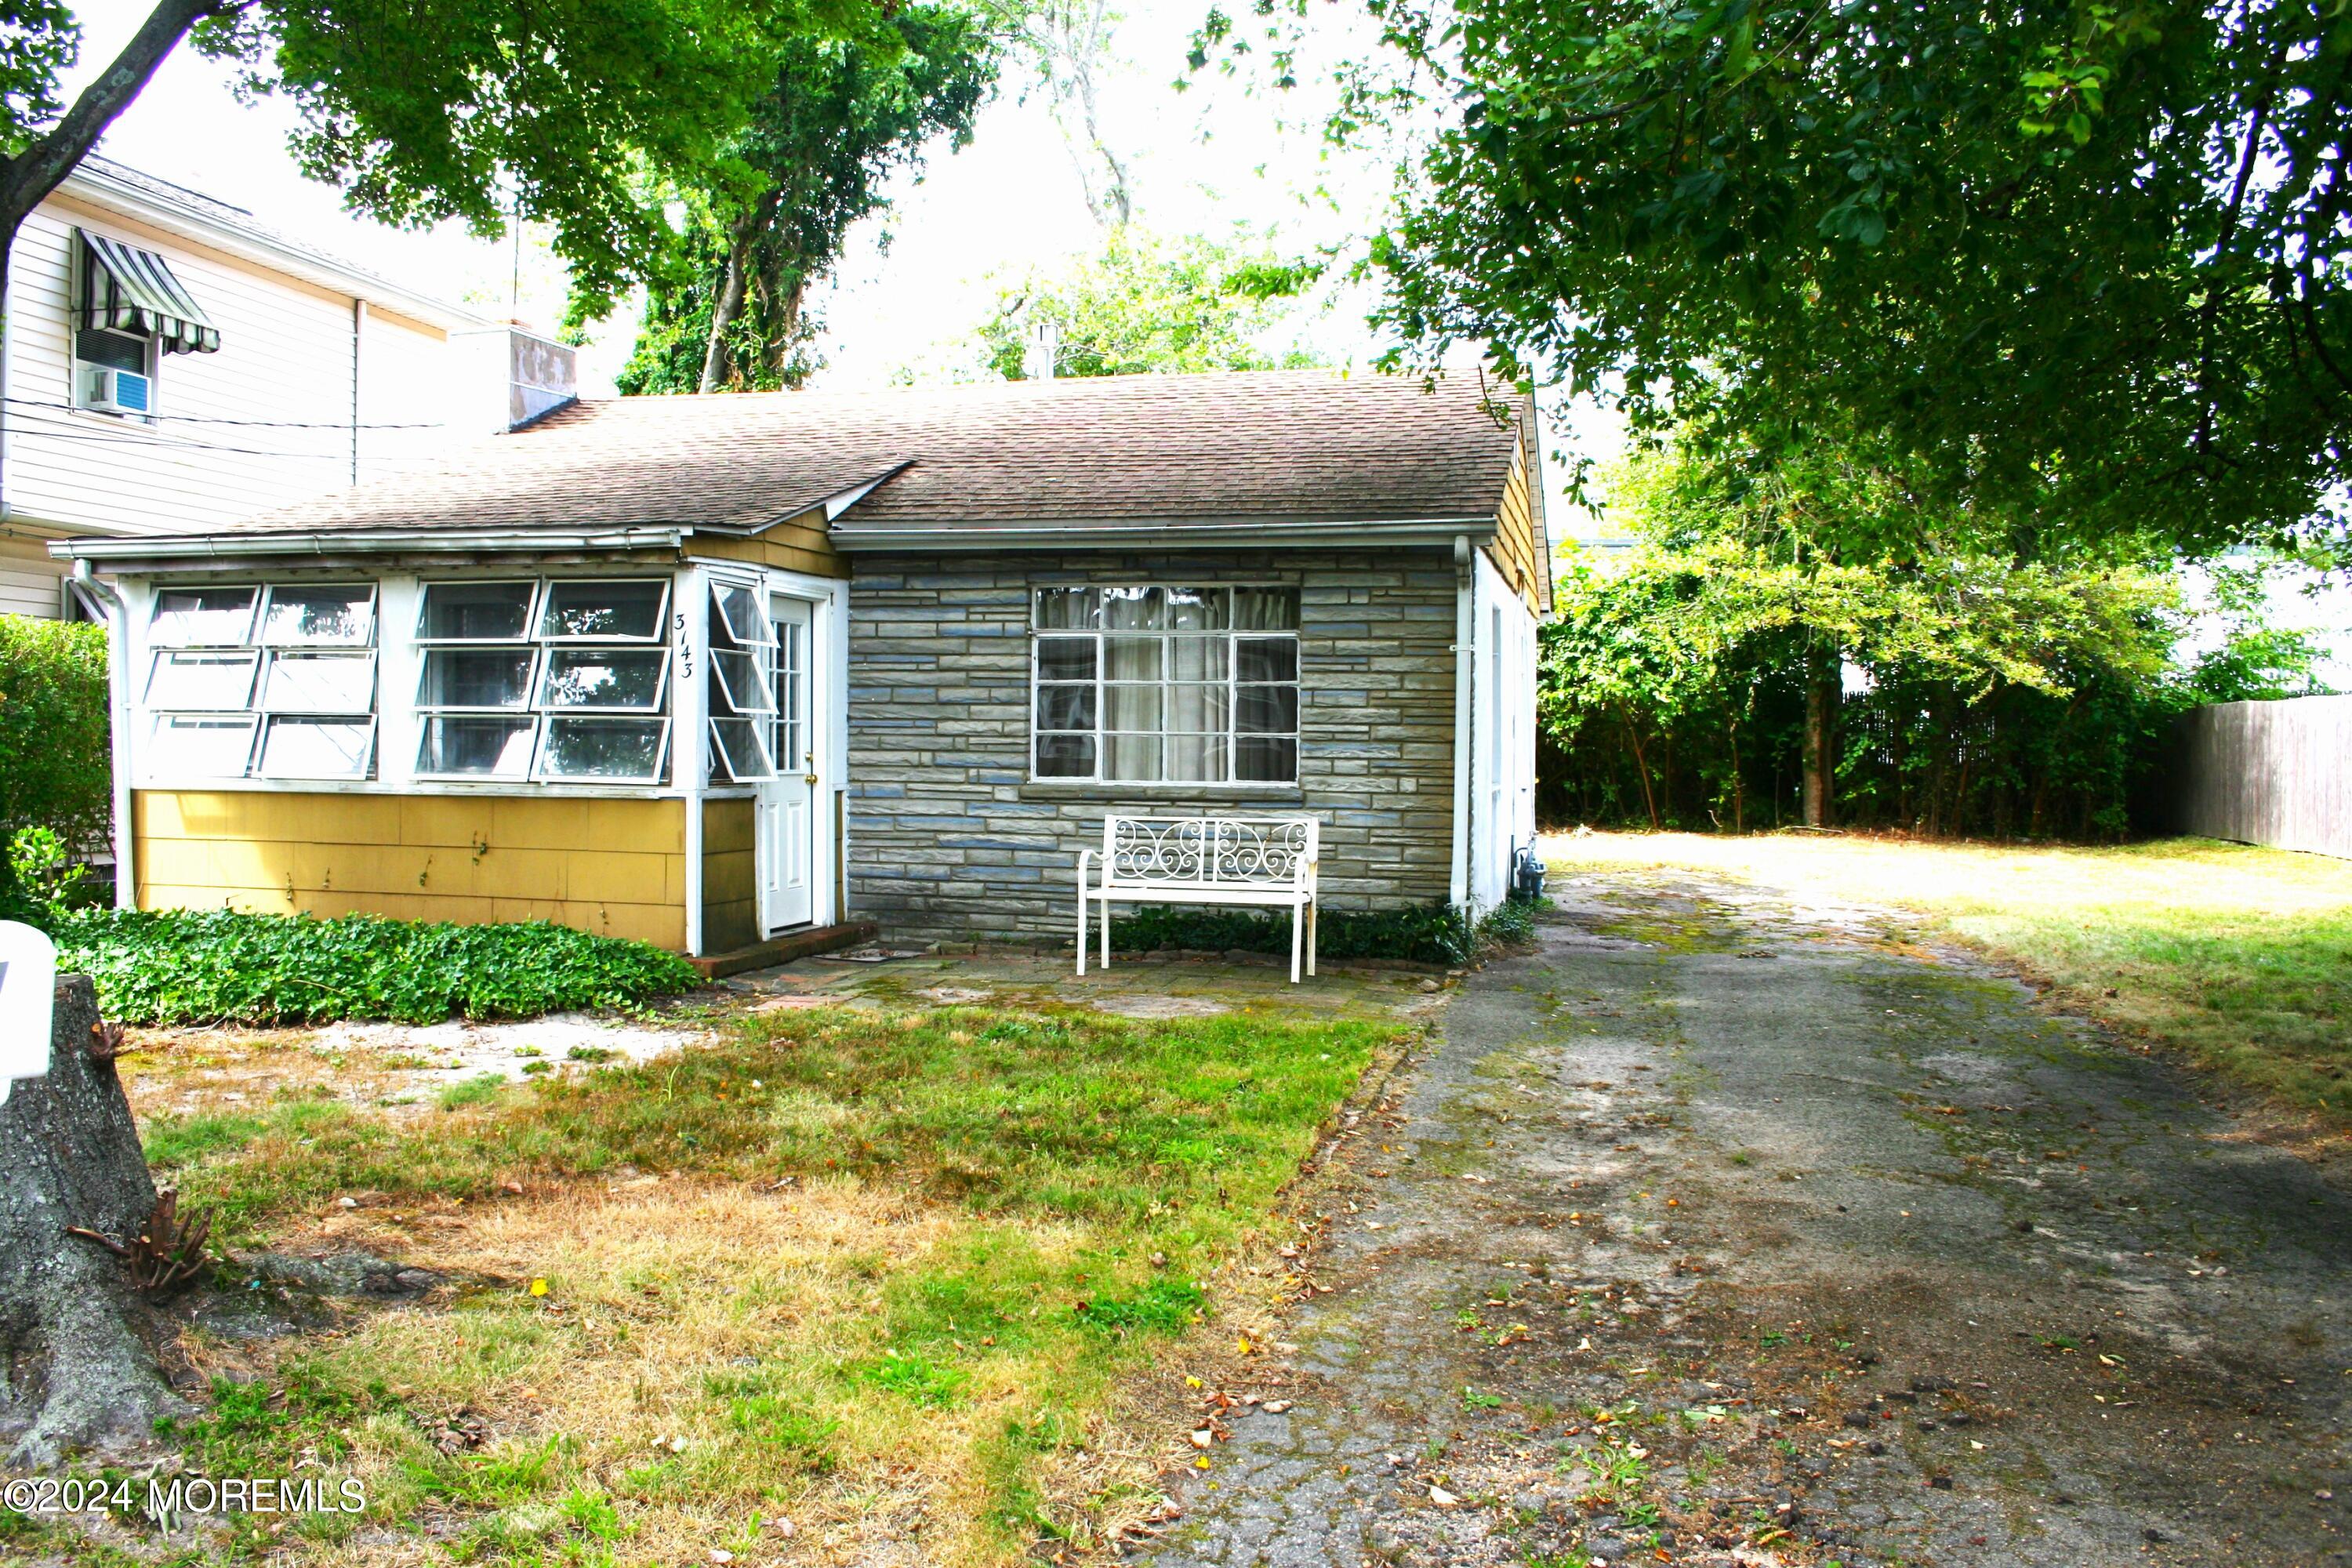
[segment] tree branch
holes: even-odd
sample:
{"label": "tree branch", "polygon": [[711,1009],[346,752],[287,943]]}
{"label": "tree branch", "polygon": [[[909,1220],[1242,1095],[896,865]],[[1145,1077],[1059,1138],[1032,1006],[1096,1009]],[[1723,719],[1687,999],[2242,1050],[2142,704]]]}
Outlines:
{"label": "tree branch", "polygon": [[0,168],[0,243],[12,239],[22,220],[77,167],[109,127],[144,88],[163,61],[199,21],[240,11],[247,0],[162,0],[100,76],[85,89],[58,123]]}

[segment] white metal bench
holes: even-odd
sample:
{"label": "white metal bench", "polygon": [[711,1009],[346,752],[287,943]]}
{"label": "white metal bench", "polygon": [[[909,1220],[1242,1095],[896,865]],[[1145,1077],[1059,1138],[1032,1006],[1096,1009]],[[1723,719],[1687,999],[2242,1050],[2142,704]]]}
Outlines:
{"label": "white metal bench", "polygon": [[1078,868],[1077,974],[1087,972],[1089,901],[1100,904],[1102,967],[1108,968],[1113,902],[1160,904],[1191,903],[1290,909],[1292,915],[1292,983],[1300,982],[1303,952],[1305,975],[1316,973],[1317,868],[1319,851],[1319,822],[1313,817],[1141,816],[1112,815],[1105,818],[1103,848],[1081,851]]}

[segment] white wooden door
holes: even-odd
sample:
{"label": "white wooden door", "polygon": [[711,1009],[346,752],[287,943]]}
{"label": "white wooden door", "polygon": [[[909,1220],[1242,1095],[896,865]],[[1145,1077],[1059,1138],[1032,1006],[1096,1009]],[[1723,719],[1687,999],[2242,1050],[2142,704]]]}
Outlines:
{"label": "white wooden door", "polygon": [[776,596],[771,605],[778,642],[774,669],[776,688],[773,740],[775,778],[761,786],[758,812],[761,847],[762,922],[770,933],[813,920],[813,877],[815,787],[819,780],[811,701],[812,605],[807,601]]}

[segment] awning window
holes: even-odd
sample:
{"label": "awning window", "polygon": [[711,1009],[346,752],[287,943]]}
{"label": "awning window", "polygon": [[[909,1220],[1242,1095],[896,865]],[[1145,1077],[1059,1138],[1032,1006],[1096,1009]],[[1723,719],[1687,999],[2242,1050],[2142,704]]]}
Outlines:
{"label": "awning window", "polygon": [[79,231],[84,248],[79,324],[155,336],[165,353],[214,353],[220,348],[220,333],[161,257],[99,235]]}

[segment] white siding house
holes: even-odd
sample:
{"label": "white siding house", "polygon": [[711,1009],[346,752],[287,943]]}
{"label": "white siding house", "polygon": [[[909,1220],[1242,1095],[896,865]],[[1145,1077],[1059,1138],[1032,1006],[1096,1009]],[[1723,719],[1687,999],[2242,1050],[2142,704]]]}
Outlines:
{"label": "white siding house", "polygon": [[[11,251],[0,391],[0,612],[52,616],[71,609],[50,541],[88,536],[202,531],[378,477],[509,426],[499,361],[520,362],[523,346],[570,353],[278,236],[244,210],[93,157],[25,223]],[[566,400],[568,384],[536,409]]]}

